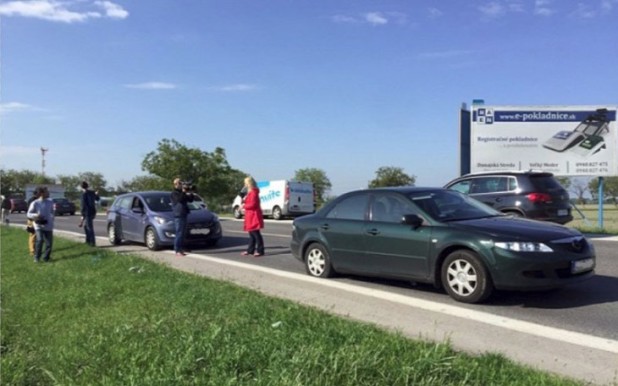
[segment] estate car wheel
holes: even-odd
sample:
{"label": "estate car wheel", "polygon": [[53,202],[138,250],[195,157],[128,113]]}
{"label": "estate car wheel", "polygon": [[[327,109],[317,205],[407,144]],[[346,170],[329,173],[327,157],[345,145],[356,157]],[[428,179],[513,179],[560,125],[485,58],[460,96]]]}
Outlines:
{"label": "estate car wheel", "polygon": [[242,213],[241,212],[240,207],[236,206],[235,208],[234,206],[233,212],[234,218],[239,219],[242,217]]}
{"label": "estate car wheel", "polygon": [[281,220],[282,218],[282,212],[280,207],[276,206],[275,206],[272,211],[272,215],[273,219],[277,220]]}
{"label": "estate car wheel", "polygon": [[441,275],[442,283],[448,294],[455,300],[466,303],[478,303],[488,298],[493,291],[493,285],[485,267],[475,253],[467,250],[459,250],[448,255],[443,264],[441,270]]}
{"label": "estate car wheel", "polygon": [[108,239],[111,245],[119,245],[120,243],[120,239],[116,231],[116,227],[113,223],[108,225]]}
{"label": "estate car wheel", "polygon": [[146,230],[145,235],[145,243],[148,249],[155,251],[160,249],[160,243],[156,232],[154,228],[150,227],[149,226]]}
{"label": "estate car wheel", "polygon": [[335,272],[332,266],[329,255],[325,247],[318,243],[313,243],[306,250],[304,258],[306,270],[309,275],[316,277],[326,278],[334,276]]}

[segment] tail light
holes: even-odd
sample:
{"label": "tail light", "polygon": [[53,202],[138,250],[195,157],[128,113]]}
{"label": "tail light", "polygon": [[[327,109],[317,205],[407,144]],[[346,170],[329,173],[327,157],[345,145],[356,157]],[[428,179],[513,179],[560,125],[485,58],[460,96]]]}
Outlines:
{"label": "tail light", "polygon": [[287,185],[286,184],[284,196],[284,201],[289,201],[289,186]]}
{"label": "tail light", "polygon": [[552,196],[546,193],[531,193],[526,196],[530,202],[535,203],[548,203],[552,202]]}

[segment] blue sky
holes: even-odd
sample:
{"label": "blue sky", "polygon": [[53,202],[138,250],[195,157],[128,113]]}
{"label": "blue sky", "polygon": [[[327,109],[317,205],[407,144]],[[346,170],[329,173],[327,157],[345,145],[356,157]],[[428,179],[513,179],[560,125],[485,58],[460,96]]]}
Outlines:
{"label": "blue sky", "polygon": [[45,173],[51,176],[89,171],[102,173],[111,186],[142,174],[141,161],[165,137],[208,152],[224,147],[231,166],[251,174],[258,180],[291,178],[299,168],[320,168],[333,184],[332,195],[367,186],[380,166],[395,166],[416,177],[417,185],[441,185],[458,175],[459,107],[478,98],[492,105],[581,105],[616,104],[618,92],[618,0],[388,1],[340,0],[150,0],[146,1],[36,0],[0,2],[1,33],[0,168],[41,171],[41,147],[49,149],[45,156]]}

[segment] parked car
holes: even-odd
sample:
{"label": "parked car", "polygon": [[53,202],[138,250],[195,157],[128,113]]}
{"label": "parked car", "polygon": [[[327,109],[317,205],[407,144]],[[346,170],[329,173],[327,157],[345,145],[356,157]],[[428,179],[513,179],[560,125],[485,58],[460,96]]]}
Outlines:
{"label": "parked car", "polygon": [[330,202],[316,213],[298,218],[293,221],[291,248],[293,256],[303,262],[308,274],[315,277],[330,277],[338,273],[406,280],[423,283],[430,283],[445,290],[455,300],[467,303],[481,302],[489,297],[494,290],[541,290],[557,288],[591,278],[594,272],[596,258],[593,245],[578,231],[561,225],[505,215],[466,195],[453,190],[438,188],[401,187],[363,190],[347,193]]}
{"label": "parked car", "polygon": [[66,198],[52,198],[53,204],[54,215],[59,216],[66,214],[75,215],[76,211],[76,205],[71,201]]}
{"label": "parked car", "polygon": [[573,219],[568,192],[561,186],[552,173],[539,171],[503,171],[499,172],[487,172],[467,174],[451,181],[444,187],[467,194],[499,211],[516,216],[565,224]]}
{"label": "parked car", "polygon": [[11,206],[10,213],[26,213],[28,210],[28,205],[26,200],[19,198],[11,198],[10,200]]}
{"label": "parked car", "polygon": [[[158,191],[146,191],[129,193],[117,196],[107,212],[107,230],[110,243],[117,245],[122,241],[130,241],[144,243],[150,250],[157,250],[165,246],[172,246],[175,234],[174,218],[172,210],[170,192]],[[189,244],[204,244],[208,246],[215,246],[222,236],[222,229],[217,215],[202,207],[198,204],[189,203],[190,211],[187,222],[187,233],[184,241]]]}

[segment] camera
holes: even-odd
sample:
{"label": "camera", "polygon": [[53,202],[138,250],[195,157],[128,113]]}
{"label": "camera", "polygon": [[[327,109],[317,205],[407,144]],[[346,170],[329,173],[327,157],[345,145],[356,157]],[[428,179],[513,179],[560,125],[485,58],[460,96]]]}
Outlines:
{"label": "camera", "polygon": [[44,225],[48,223],[48,220],[44,217],[39,217],[38,219],[34,220],[35,223],[40,225]]}
{"label": "camera", "polygon": [[182,190],[186,191],[190,191],[192,192],[197,190],[196,184],[195,186],[192,181],[181,181]]}

